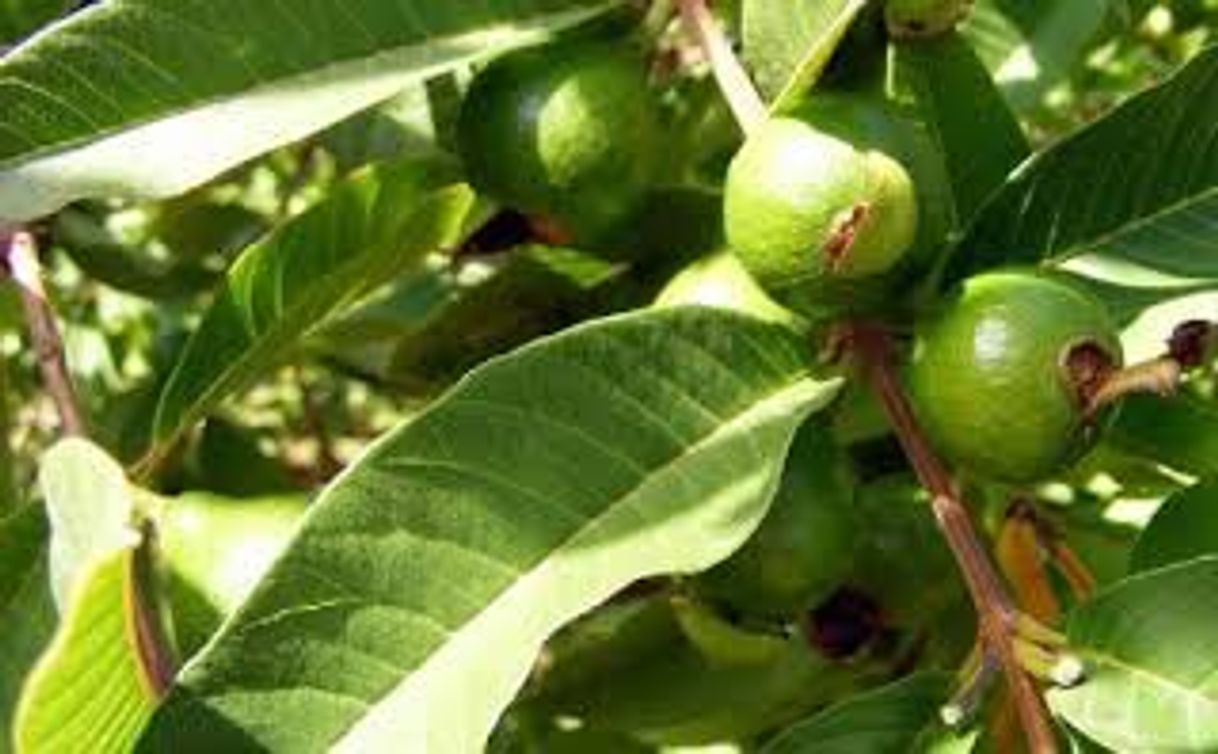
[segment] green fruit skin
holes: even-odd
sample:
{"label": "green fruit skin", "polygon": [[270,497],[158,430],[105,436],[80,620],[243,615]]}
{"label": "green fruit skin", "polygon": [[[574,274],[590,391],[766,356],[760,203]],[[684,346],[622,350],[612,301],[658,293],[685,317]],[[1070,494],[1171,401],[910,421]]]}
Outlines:
{"label": "green fruit skin", "polygon": [[[904,166],[884,152],[868,147],[862,148],[817,126],[822,111],[809,110],[796,117],[778,117],[764,124],[746,142],[729,166],[725,190],[725,234],[744,266],[775,299],[802,314],[816,316],[850,298],[850,288],[893,268],[913,245],[917,237],[918,209],[913,181]],[[836,258],[828,251],[841,224],[861,205],[867,208],[849,246]]]}
{"label": "green fruit skin", "polygon": [[695,261],[682,270],[667,283],[652,304],[658,308],[694,305],[731,309],[768,321],[801,329],[800,317],[773,301],[749,274],[732,252],[724,250]]}
{"label": "green fruit skin", "polygon": [[800,428],[789,453],[780,486],[765,518],[747,542],[730,558],[694,578],[695,588],[710,598],[750,615],[765,618],[788,618],[814,606],[845,581],[853,566],[853,548],[857,532],[853,507],[854,478],[843,451],[837,447],[827,426],[814,419]]}
{"label": "green fruit skin", "polygon": [[973,0],[887,0],[885,7],[885,22],[890,34],[897,38],[914,38],[935,36],[949,31],[968,14]]}
{"label": "green fruit skin", "polygon": [[296,495],[243,499],[226,498],[204,493],[189,493],[167,501],[157,524],[157,538],[160,561],[167,571],[170,602],[179,650],[186,657],[198,650],[223,621],[241,605],[293,535],[305,507],[304,497]]}
{"label": "green fruit skin", "polygon": [[659,127],[658,108],[649,86],[642,61],[627,45],[573,40],[514,52],[495,60],[476,76],[463,102],[458,121],[457,144],[472,185],[514,208],[556,220],[578,240],[600,236],[633,210],[645,190]]}
{"label": "green fruit skin", "polygon": [[941,312],[920,322],[910,372],[910,391],[917,415],[937,450],[960,467],[1000,482],[1025,483],[1041,480],[1076,459],[1093,444],[1098,434],[1097,422],[1085,422],[1078,398],[1062,366],[1070,348],[1089,341],[1102,348],[1118,366],[1122,359],[1118,333],[1103,306],[1089,294],[1063,280],[1018,270],[986,273],[969,279]]}

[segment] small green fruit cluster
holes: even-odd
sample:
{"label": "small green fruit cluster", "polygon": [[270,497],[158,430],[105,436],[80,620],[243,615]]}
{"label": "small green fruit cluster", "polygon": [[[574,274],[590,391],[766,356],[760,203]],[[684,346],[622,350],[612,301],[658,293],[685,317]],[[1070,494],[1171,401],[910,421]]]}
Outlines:
{"label": "small green fruit cluster", "polygon": [[650,91],[643,61],[627,45],[581,40],[554,43],[514,52],[493,61],[475,77],[461,107],[457,131],[458,147],[472,184],[509,206],[555,223],[577,240],[595,239],[635,209],[646,187],[658,129],[658,108]]}
{"label": "small green fruit cluster", "polygon": [[1081,455],[1093,444],[1104,416],[1089,415],[1087,385],[1104,372],[1121,367],[1122,355],[1118,334],[1104,307],[1090,294],[1063,280],[1034,272],[1014,270],[986,273],[970,278],[939,312],[919,323],[910,374],[910,388],[917,415],[936,448],[958,466],[997,480],[1020,484],[1043,479]]}

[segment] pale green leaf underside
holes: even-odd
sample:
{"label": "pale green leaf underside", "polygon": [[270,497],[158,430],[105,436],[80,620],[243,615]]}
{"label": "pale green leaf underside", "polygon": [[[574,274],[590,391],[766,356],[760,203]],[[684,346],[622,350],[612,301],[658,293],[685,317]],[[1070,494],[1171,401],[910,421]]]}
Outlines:
{"label": "pale green leaf underside", "polygon": [[1218,749],[1218,653],[1214,639],[1218,618],[1218,556],[1207,557],[1140,574],[1122,581],[1079,609],[1071,621],[1068,633],[1071,647],[1086,659],[1089,673],[1086,682],[1074,688],[1050,691],[1049,702],[1069,723],[1103,745],[1119,751],[1213,752]]}
{"label": "pale green leaf underside", "polygon": [[[831,52],[863,4],[855,0],[745,0],[742,5],[743,58],[763,95],[770,101],[776,101],[784,91],[812,85]],[[782,99],[788,99],[796,93],[792,91]]]}
{"label": "pale green leaf underside", "polygon": [[427,411],[386,437],[323,493],[298,537],[247,605],[189,669],[147,742],[149,751],[380,751],[479,752],[494,722],[522,683],[542,643],[553,631],[639,577],[703,569],[736,549],[765,513],[792,435],[804,417],[836,394],[837,382],[816,381],[805,372],[806,346],[791,331],[723,311],[686,309],[644,312],[598,321],[540,341],[477,369]]}
{"label": "pale green leaf underside", "polygon": [[1173,276],[1218,279],[1218,128],[1218,47],[1205,50],[1163,84],[1134,97],[1108,115],[1025,163],[980,215],[958,250],[956,262],[959,273],[1004,262],[1060,262],[1086,252],[1121,259]]}
{"label": "pale green leaf underside", "polygon": [[228,395],[248,385],[327,319],[422,259],[427,252],[455,244],[475,197],[466,185],[453,182],[449,168],[425,161],[408,161],[364,170],[334,190],[325,200],[246,250],[228,272],[226,281],[186,347],[163,392],[155,421],[154,438],[163,446]]}
{"label": "pale green leaf underside", "polygon": [[177,194],[268,150],[305,137],[401,91],[411,83],[505,49],[536,41],[549,33],[584,20],[617,4],[616,0],[309,0],[258,2],[250,0],[110,0],[49,29],[0,62],[0,220],[24,220],[47,214],[73,200],[91,196],[125,195],[152,198]]}
{"label": "pale green leaf underside", "polygon": [[797,106],[809,90],[814,86],[842,40],[866,4],[865,0],[841,0],[840,2],[824,3],[818,6],[823,26],[808,40],[807,47],[790,72],[789,77],[772,101],[770,112],[785,112]]}
{"label": "pale green leaf underside", "polygon": [[79,582],[53,640],[27,681],[18,710],[14,733],[18,750],[24,754],[53,754],[88,751],[92,754],[126,754],[131,751],[156,707],[157,699],[144,677],[134,630],[131,573],[134,549],[125,549],[107,554],[92,563]]}
{"label": "pale green leaf underside", "polygon": [[75,585],[97,558],[130,546],[139,536],[132,528],[133,505],[123,468],[103,450],[85,439],[67,438],[55,444],[40,459],[38,474],[39,486],[46,504],[51,529],[50,560],[51,583],[56,602],[62,612]]}

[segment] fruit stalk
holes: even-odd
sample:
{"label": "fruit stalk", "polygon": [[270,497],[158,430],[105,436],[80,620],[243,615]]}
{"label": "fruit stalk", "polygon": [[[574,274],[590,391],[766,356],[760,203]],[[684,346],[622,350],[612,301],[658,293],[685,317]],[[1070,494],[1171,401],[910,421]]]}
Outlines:
{"label": "fruit stalk", "polygon": [[85,436],[86,427],[73,384],[67,369],[62,339],[42,283],[42,272],[33,235],[23,229],[7,229],[0,232],[0,243],[3,247],[5,269],[18,290],[27,322],[34,353],[42,375],[45,388],[51,397],[58,413],[63,434],[70,436]]}
{"label": "fruit stalk", "polygon": [[1015,650],[1016,628],[1019,616],[1008,593],[991,563],[946,468],[932,451],[916,420],[894,368],[889,337],[882,329],[866,324],[855,324],[848,331],[847,341],[862,373],[881,402],[897,437],[922,485],[931,493],[934,516],[960,567],[978,615],[978,633],[985,652],[993,653],[1001,667],[1015,702],[1030,750],[1036,754],[1050,754],[1057,751],[1056,742],[1038,692],[1021,665]]}
{"label": "fruit stalk", "polygon": [[679,8],[683,21],[703,51],[719,86],[741,129],[747,134],[767,119],[767,108],[732,49],[731,44],[726,38],[704,0],[679,0]]}

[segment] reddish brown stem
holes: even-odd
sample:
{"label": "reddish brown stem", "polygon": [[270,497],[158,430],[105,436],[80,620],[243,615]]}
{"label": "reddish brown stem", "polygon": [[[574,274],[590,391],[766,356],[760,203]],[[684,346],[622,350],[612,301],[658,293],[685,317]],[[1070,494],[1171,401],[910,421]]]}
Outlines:
{"label": "reddish brown stem", "polygon": [[6,233],[2,236],[7,271],[18,290],[26,318],[32,346],[41,372],[45,388],[55,404],[60,420],[62,431],[65,435],[82,436],[86,434],[86,427],[73,384],[67,369],[62,339],[46,296],[42,281],[42,273],[35,242],[31,234],[23,229]]}
{"label": "reddish brown stem", "polygon": [[1052,754],[1057,751],[1056,741],[1038,692],[1016,657],[1013,642],[1018,614],[979,538],[948,471],[933,452],[914,416],[893,364],[891,342],[886,332],[874,326],[861,324],[852,326],[847,338],[863,375],[881,402],[896,435],[921,483],[932,494],[932,510],[961,570],[978,615],[979,638],[987,652],[992,652],[999,662],[1015,702],[1031,750],[1035,754]]}
{"label": "reddish brown stem", "polygon": [[732,49],[731,45],[704,0],[679,0],[678,4],[683,21],[703,51],[719,86],[741,129],[748,134],[769,117],[766,106]]}

